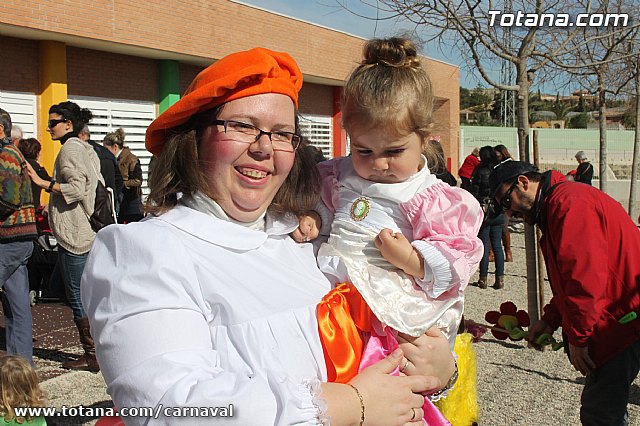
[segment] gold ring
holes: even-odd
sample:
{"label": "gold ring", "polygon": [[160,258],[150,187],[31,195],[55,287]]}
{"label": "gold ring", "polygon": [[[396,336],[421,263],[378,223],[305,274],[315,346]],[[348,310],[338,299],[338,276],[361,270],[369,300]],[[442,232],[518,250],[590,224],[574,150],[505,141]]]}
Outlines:
{"label": "gold ring", "polygon": [[412,416],[410,420],[411,421],[415,420],[416,416],[416,412],[415,408],[412,408]]}
{"label": "gold ring", "polygon": [[399,371],[403,373],[404,371],[408,366],[410,362],[411,361],[407,360],[403,367],[399,370]]}

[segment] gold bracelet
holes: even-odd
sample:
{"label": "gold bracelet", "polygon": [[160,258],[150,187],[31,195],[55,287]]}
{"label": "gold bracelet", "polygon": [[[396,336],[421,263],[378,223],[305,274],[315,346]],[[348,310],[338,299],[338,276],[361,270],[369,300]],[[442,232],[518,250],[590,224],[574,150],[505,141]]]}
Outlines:
{"label": "gold bracelet", "polygon": [[363,398],[361,394],[357,388],[353,385],[349,383],[346,384],[351,387],[356,393],[359,399],[361,408],[361,413],[360,426],[364,426],[365,416],[365,407]]}

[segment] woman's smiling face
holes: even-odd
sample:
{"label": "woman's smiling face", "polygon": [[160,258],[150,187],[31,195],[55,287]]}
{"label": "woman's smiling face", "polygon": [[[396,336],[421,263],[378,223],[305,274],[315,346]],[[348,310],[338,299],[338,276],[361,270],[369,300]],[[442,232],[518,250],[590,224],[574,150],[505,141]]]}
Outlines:
{"label": "woman's smiling face", "polygon": [[[294,163],[295,152],[274,150],[268,135],[261,135],[257,141],[250,144],[233,140],[231,135],[226,134],[222,125],[212,124],[204,130],[199,145],[199,157],[201,166],[207,177],[208,185],[208,195],[217,202],[230,217],[240,222],[252,222],[259,218],[267,209],[287,177]],[[218,115],[217,120],[233,120],[253,125],[267,132],[276,131],[295,132],[295,107],[292,99],[283,94],[267,93],[242,98],[226,103]]]}

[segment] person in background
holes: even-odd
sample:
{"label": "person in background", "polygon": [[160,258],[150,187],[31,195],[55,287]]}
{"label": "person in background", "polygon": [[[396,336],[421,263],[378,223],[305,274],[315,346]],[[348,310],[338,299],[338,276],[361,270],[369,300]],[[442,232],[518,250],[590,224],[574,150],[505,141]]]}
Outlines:
{"label": "person in background", "polygon": [[46,406],[45,401],[45,394],[39,384],[39,379],[37,374],[32,365],[22,358],[16,356],[6,355],[0,357],[0,424],[4,425],[41,426],[46,426],[47,424],[43,416],[33,417],[32,415],[22,416],[17,416],[15,412],[16,408],[30,407],[35,409]]}
{"label": "person in background", "polygon": [[11,129],[11,140],[14,146],[17,146],[19,141],[24,138],[23,137],[23,132],[21,127],[17,125],[13,125]]}
{"label": "person in background", "polygon": [[120,200],[120,206],[118,212],[118,223],[128,223],[138,221],[144,217],[144,213],[142,201],[142,192],[141,188],[143,180],[142,168],[138,157],[131,152],[129,148],[124,146],[125,136],[124,129],[120,128],[115,131],[106,135],[103,141],[104,147],[110,151],[117,159],[119,169],[122,176],[123,184],[122,191],[117,193]]}
{"label": "person in background", "polygon": [[[146,147],[156,158],[147,205],[150,217],[137,223],[109,226],[99,232],[83,278],[82,297],[90,316],[105,380],[116,407],[227,407],[233,403],[234,415],[223,423],[232,425],[268,424],[273,425],[308,424],[359,425],[407,424],[424,399],[421,393],[445,386],[455,367],[444,336],[421,336],[358,375],[348,384],[329,383],[317,325],[316,304],[331,286],[318,268],[310,245],[299,245],[287,235],[298,226],[297,214],[315,205],[319,182],[309,151],[302,148],[296,117],[302,73],[288,54],[257,48],[223,57],[197,75],[182,98],[152,122],[146,133]],[[127,425],[175,425],[173,418],[127,417]],[[398,368],[403,356],[415,363],[410,376],[396,377],[387,374]],[[203,418],[180,418],[180,424],[204,424]]]}
{"label": "person in background", "polygon": [[494,148],[498,163],[500,163],[507,160],[513,159],[510,153],[505,145],[501,144],[494,146]]}
{"label": "person in background", "polygon": [[496,153],[493,147],[489,146],[485,146],[480,149],[480,164],[475,170],[471,182],[472,187],[471,192],[480,203],[484,211],[484,220],[481,228],[479,234],[484,246],[484,253],[480,265],[480,270],[479,279],[474,285],[482,289],[487,288],[487,284],[489,265],[489,256],[490,248],[493,249],[495,265],[495,276],[494,289],[502,289],[504,286],[504,254],[502,246],[502,232],[504,225],[504,214],[500,214],[494,215],[491,208],[491,195],[489,179],[493,169],[498,163]]}
{"label": "person in background", "polygon": [[640,369],[640,261],[640,233],[628,214],[618,202],[603,192],[591,186],[567,181],[562,173],[552,170],[541,174],[529,163],[511,161],[496,167],[489,178],[495,205],[500,207],[509,215],[521,217],[526,223],[538,225],[542,233],[540,248],[544,256],[553,297],[544,308],[541,320],[530,326],[528,339],[535,348],[539,334],[552,333],[561,326],[570,361],[577,371],[586,376],[580,402],[580,419],[584,426],[638,424],[639,419],[629,422],[627,410],[631,386]]}
{"label": "person in background", "polygon": [[18,355],[33,364],[33,348],[32,315],[30,302],[27,263],[33,252],[33,240],[37,238],[36,219],[30,180],[27,169],[28,164],[19,149],[13,145],[10,138],[12,123],[10,115],[4,110],[0,108],[0,282],[5,328],[6,350],[8,354]]}
{"label": "person in background", "polygon": [[438,138],[431,138],[428,143],[433,152],[433,154],[429,158],[434,160],[434,164],[429,164],[428,166],[432,173],[439,179],[447,183],[451,186],[457,186],[457,179],[448,171],[446,163],[446,157],[441,144]]}
{"label": "person in background", "polygon": [[576,172],[574,176],[574,181],[587,184],[592,186],[592,180],[594,172],[593,165],[589,161],[587,157],[585,152],[581,150],[575,154],[576,161],[578,162],[578,166]]}
{"label": "person in background", "polygon": [[115,208],[117,213],[119,207],[119,199],[118,194],[120,194],[123,188],[123,179],[116,158],[112,152],[108,149],[96,142],[91,140],[91,135],[89,127],[86,124],[81,130],[78,135],[81,140],[90,144],[96,153],[100,161],[100,172],[105,182],[105,186],[111,188],[113,192],[115,200]]}
{"label": "person in background", "polygon": [[[504,224],[502,234],[502,243],[504,251],[504,262],[512,262],[513,258],[511,246],[511,238],[509,226],[510,218],[504,215]],[[502,163],[504,161],[511,161],[512,157],[510,153],[505,145],[499,144],[494,147],[498,163]],[[493,254],[493,251],[490,252]]]}
{"label": "person in background", "polygon": [[480,164],[479,155],[479,147],[475,147],[469,155],[465,159],[463,163],[458,172],[461,179],[461,188],[470,191],[471,187],[471,178],[476,167]]}
{"label": "person in background", "polygon": [[[21,139],[17,145],[27,161],[38,175],[41,178],[45,180],[51,180],[50,176],[46,170],[39,162],[41,150],[41,144],[36,138],[29,138],[27,139]],[[31,181],[34,205],[37,210],[42,205],[40,201],[42,188]]]}
{"label": "person in background", "polygon": [[88,217],[93,213],[97,184],[102,178],[99,172],[100,162],[92,146],[78,138],[78,133],[92,118],[91,111],[69,101],[50,106],[47,127],[52,139],[60,142],[62,146],[54,163],[53,179],[49,180],[42,179],[28,164],[29,173],[33,182],[51,194],[49,205],[49,224],[58,244],[58,267],[63,279],[67,302],[71,308],[84,352],[78,359],[63,362],[62,367],[75,370],[99,371],[99,367],[95,354],[95,345],[90,330],[90,325],[80,298],[80,282],[85,266],[86,261],[96,235],[91,226]]}

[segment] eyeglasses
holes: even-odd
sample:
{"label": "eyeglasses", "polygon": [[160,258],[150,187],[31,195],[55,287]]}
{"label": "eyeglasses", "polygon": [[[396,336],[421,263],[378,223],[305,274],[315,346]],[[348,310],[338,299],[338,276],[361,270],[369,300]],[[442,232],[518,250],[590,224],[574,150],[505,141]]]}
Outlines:
{"label": "eyeglasses", "polygon": [[518,182],[516,179],[511,185],[502,198],[499,203],[500,207],[505,211],[509,210],[511,206],[511,195],[514,189],[517,187]]}
{"label": "eyeglasses", "polygon": [[267,135],[272,143],[273,149],[282,151],[293,152],[300,144],[302,137],[295,133],[283,131],[274,131],[270,132],[264,131],[254,125],[232,120],[214,120],[212,124],[223,126],[225,134],[235,141],[251,144],[259,140],[262,135]]}
{"label": "eyeglasses", "polygon": [[52,129],[60,123],[62,123],[68,121],[67,119],[50,119],[47,124],[49,129]]}

